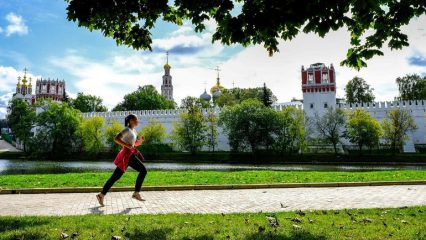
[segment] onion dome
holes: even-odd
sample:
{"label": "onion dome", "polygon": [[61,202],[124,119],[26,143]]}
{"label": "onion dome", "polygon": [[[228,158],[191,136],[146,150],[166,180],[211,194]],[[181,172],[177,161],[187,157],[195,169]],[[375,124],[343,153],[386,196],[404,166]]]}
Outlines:
{"label": "onion dome", "polygon": [[216,89],[218,90],[213,93],[213,97],[219,97],[223,94],[222,93],[220,89]]}
{"label": "onion dome", "polygon": [[23,86],[27,86],[27,79],[26,74],[25,74],[22,80]]}
{"label": "onion dome", "polygon": [[211,99],[211,95],[206,92],[206,89],[203,94],[200,95],[200,99],[207,101],[210,101]]}
{"label": "onion dome", "polygon": [[164,69],[171,69],[171,67],[167,62],[164,66]]}
{"label": "onion dome", "polygon": [[22,87],[21,86],[21,77],[18,77],[17,89],[18,88]]}
{"label": "onion dome", "polygon": [[225,88],[224,87],[220,85],[220,81],[218,77],[217,81],[216,85],[214,85],[210,90],[210,92],[213,96],[217,91],[221,91]]}

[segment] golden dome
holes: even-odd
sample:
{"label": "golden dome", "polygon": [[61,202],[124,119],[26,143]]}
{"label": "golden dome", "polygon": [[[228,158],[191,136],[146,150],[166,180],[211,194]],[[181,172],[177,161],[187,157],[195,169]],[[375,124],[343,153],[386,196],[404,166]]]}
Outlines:
{"label": "golden dome", "polygon": [[213,86],[210,90],[210,92],[212,95],[219,90],[222,91],[223,91],[224,87],[220,85],[220,81],[218,78],[217,81],[216,85]]}
{"label": "golden dome", "polygon": [[21,77],[18,77],[18,81],[17,86],[19,89],[21,87],[21,83],[20,80],[21,82]]}
{"label": "golden dome", "polygon": [[165,69],[170,69],[171,67],[167,62],[164,66]]}

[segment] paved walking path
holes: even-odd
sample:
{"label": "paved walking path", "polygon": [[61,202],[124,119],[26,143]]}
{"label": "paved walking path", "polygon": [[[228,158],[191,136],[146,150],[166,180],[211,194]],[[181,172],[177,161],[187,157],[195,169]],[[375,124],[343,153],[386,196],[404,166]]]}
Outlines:
{"label": "paved walking path", "polygon": [[0,152],[6,151],[11,152],[20,152],[20,150],[16,149],[14,146],[3,140],[0,140]]}
{"label": "paved walking path", "polygon": [[296,188],[225,190],[163,191],[141,192],[147,201],[139,202],[130,198],[132,192],[111,192],[106,197],[106,207],[99,207],[94,193],[19,194],[0,195],[0,215],[72,215],[95,214],[130,214],[153,213],[218,213],[283,211],[313,209],[373,208],[398,207],[420,205],[426,205],[426,185],[343,187],[335,188]]}

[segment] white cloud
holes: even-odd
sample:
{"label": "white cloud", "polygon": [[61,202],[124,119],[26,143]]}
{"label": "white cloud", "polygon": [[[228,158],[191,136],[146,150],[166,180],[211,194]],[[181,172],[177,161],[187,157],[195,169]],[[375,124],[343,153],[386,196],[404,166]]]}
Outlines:
{"label": "white cloud", "polygon": [[6,36],[10,36],[14,34],[20,35],[24,35],[28,34],[28,28],[25,23],[22,17],[23,16],[16,15],[16,14],[12,12],[8,14],[7,14],[5,18],[8,22],[8,24],[5,30],[5,32]]}

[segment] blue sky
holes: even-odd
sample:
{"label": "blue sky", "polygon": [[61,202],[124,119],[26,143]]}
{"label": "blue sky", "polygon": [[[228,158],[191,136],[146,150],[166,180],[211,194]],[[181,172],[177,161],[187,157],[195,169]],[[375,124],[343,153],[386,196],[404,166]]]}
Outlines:
{"label": "blue sky", "polygon": [[111,108],[122,99],[123,95],[135,89],[140,85],[151,84],[160,88],[166,49],[170,51],[175,100],[179,103],[182,98],[188,95],[199,96],[203,91],[205,86],[210,87],[215,83],[215,73],[212,69],[217,65],[221,67],[222,82],[224,86],[254,87],[261,86],[265,81],[281,102],[289,101],[293,97],[301,97],[300,84],[300,66],[316,62],[333,63],[337,70],[338,95],[342,96],[345,83],[356,75],[364,78],[373,86],[378,100],[391,100],[398,94],[394,78],[410,73],[426,74],[426,16],[414,20],[403,29],[410,37],[411,46],[399,51],[384,50],[385,56],[368,61],[369,67],[359,72],[338,65],[344,59],[349,43],[349,36],[345,29],[330,33],[324,39],[311,34],[301,34],[291,42],[282,42],[280,46],[281,52],[270,57],[261,46],[242,47],[238,45],[223,46],[218,43],[211,44],[211,36],[215,26],[215,22],[207,22],[207,30],[200,34],[195,34],[191,25],[187,23],[180,27],[160,22],[153,31],[154,45],[154,52],[136,51],[124,46],[116,46],[114,39],[103,37],[99,31],[91,32],[84,28],[78,28],[76,23],[66,21],[66,3],[62,0],[0,0],[0,118],[4,117],[6,105],[15,89],[16,79],[26,67],[33,78],[57,78],[66,80],[66,89],[73,97],[78,92],[97,95],[103,98],[106,105]]}

